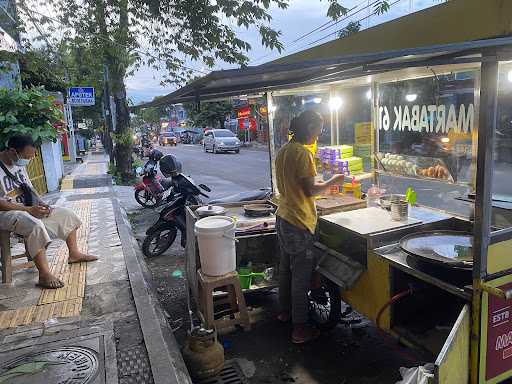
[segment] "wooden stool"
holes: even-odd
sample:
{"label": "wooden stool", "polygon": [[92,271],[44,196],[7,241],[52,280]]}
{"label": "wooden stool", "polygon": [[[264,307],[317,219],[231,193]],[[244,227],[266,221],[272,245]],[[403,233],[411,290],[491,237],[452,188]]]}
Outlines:
{"label": "wooden stool", "polygon": [[[34,267],[34,264],[27,252],[17,255],[11,255],[10,240],[11,233],[8,231],[0,231],[0,245],[1,261],[2,279],[2,283],[12,283],[12,271],[17,270]],[[12,260],[21,258],[26,257],[28,261],[22,264],[12,265]]]}
{"label": "wooden stool", "polygon": [[[204,275],[201,270],[198,270],[199,305],[200,309],[200,314],[207,328],[217,330],[238,324],[243,326],[244,330],[250,330],[250,323],[245,301],[240,285],[240,281],[236,272],[232,272],[219,277],[212,277]],[[219,298],[214,298],[214,291],[220,288],[224,288],[223,290],[227,293],[227,297]],[[221,305],[229,304],[229,309],[215,312],[215,307]],[[231,316],[225,320],[224,316]],[[221,318],[215,319],[216,316]]]}

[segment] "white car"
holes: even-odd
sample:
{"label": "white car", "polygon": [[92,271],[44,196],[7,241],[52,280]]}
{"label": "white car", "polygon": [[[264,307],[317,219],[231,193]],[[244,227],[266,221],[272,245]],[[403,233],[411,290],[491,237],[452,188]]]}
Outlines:
{"label": "white car", "polygon": [[240,153],[240,140],[234,135],[232,131],[225,129],[215,129],[207,131],[205,134],[203,145],[205,152],[212,151],[213,153],[226,152],[231,151],[236,153]]}

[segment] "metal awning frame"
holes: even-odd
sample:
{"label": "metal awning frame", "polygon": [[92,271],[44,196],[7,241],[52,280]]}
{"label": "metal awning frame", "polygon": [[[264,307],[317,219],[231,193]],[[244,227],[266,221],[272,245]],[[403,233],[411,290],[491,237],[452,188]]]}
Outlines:
{"label": "metal awning frame", "polygon": [[[255,67],[215,71],[153,102],[147,103],[133,108],[142,108],[161,105],[214,100],[247,94],[263,93],[279,89],[286,89],[336,81],[340,81],[407,68],[457,64],[479,63],[489,58],[482,58],[481,53],[486,50],[512,47],[512,36],[500,38],[414,48],[374,53],[339,56],[334,58],[310,60],[287,64],[266,64]],[[255,81],[235,84],[228,84],[233,80],[237,80],[251,76],[261,77]],[[281,74],[286,75],[293,71],[298,73],[294,76],[288,76],[283,79],[271,80],[264,78],[272,75]],[[501,60],[512,58],[512,51],[504,49]],[[226,83],[215,87],[215,83]]]}

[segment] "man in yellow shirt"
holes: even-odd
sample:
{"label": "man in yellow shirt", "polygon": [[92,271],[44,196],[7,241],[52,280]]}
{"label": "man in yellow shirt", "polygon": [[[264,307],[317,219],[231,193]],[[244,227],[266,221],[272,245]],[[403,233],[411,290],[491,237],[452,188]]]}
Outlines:
{"label": "man in yellow shirt", "polygon": [[292,140],[280,149],[275,162],[277,185],[280,194],[279,205],[277,212],[277,233],[281,251],[279,286],[281,313],[278,317],[281,321],[287,321],[291,318],[293,323],[292,342],[297,344],[304,343],[317,337],[319,333],[317,329],[311,327],[307,324],[308,306],[308,291],[310,287],[313,271],[316,265],[312,248],[317,221],[317,217],[314,196],[321,193],[332,185],[343,183],[343,175],[336,175],[326,182],[315,181],[316,171],[312,154],[304,145],[310,145],[316,141],[323,128],[323,119],[321,115],[313,111],[305,111],[291,121],[290,131],[293,135]]}

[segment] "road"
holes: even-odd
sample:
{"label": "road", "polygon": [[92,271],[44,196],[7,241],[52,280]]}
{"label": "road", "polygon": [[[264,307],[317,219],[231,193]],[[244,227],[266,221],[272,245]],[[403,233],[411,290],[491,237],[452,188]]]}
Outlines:
{"label": "road", "polygon": [[[164,153],[173,153],[182,162],[184,173],[193,177],[196,182],[210,186],[212,190],[211,197],[216,198],[244,191],[260,189],[270,186],[270,169],[268,152],[258,150],[242,149],[240,154],[227,153],[221,154],[204,153],[201,146],[180,144],[176,147],[158,147]],[[408,187],[412,187],[417,193],[418,203],[422,205],[434,207],[465,216],[469,216],[471,211],[471,205],[456,199],[466,196],[469,191],[468,187],[433,181],[413,179],[399,179],[383,177],[380,182],[386,187],[389,193],[399,193],[403,194]],[[510,171],[508,165],[495,168],[495,177],[493,188],[494,194],[512,195],[512,184],[508,182]],[[364,187],[365,191],[370,185],[365,183]]]}
{"label": "road", "polygon": [[239,154],[227,153],[216,154],[208,153],[204,153],[202,147],[197,145],[178,144],[178,147],[158,147],[164,154],[171,153],[175,155],[182,163],[183,167],[183,173],[190,176],[198,183],[203,183],[209,186],[212,190],[209,197],[214,198],[221,197],[243,191],[256,190],[262,188],[270,187],[270,169],[268,152],[264,151],[246,149],[242,148]]}

